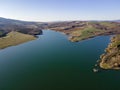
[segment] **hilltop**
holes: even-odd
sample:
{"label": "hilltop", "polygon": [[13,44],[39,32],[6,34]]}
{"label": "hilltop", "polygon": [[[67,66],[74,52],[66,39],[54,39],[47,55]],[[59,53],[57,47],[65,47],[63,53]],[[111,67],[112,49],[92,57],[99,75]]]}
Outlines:
{"label": "hilltop", "polygon": [[31,22],[16,20],[10,19],[0,18],[0,38],[1,36],[0,41],[0,49],[7,48],[5,47],[13,46],[23,43],[33,40],[37,39],[36,38],[36,35],[42,34],[42,28],[41,24],[45,24],[44,23],[38,22]]}
{"label": "hilltop", "polygon": [[42,29],[41,24],[44,24],[40,22],[39,23],[37,22],[30,22],[17,20],[2,18],[0,18],[0,37],[4,36],[8,33],[12,31],[15,31],[20,32],[25,34],[36,35],[42,33]]}

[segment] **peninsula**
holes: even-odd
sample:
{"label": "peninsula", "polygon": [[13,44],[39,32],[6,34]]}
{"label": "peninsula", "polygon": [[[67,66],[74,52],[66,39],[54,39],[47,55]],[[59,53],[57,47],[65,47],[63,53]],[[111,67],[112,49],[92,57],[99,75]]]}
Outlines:
{"label": "peninsula", "polygon": [[1,18],[0,19],[0,49],[6,48],[10,46],[16,46],[16,45],[24,43],[29,41],[34,40],[37,38],[36,35],[42,34],[42,29],[40,21],[39,23],[35,22],[31,22],[16,20]]}
{"label": "peninsula", "polygon": [[3,49],[10,46],[14,46],[19,44],[33,40],[34,40],[37,38],[31,35],[25,34],[19,32],[13,31],[12,31],[9,33],[4,37],[0,38],[0,49]]}
{"label": "peninsula", "polygon": [[49,29],[61,32],[63,32],[68,35],[69,35],[69,40],[73,42],[75,42],[87,39],[93,37],[103,35],[109,35],[120,34],[120,23],[115,21],[73,21],[69,22],[62,22],[52,23],[48,23],[48,27],[47,25],[48,29]]}
{"label": "peninsula", "polygon": [[100,60],[100,67],[104,69],[120,69],[120,35],[116,35],[111,38],[111,42],[105,50],[105,54],[101,55]]}

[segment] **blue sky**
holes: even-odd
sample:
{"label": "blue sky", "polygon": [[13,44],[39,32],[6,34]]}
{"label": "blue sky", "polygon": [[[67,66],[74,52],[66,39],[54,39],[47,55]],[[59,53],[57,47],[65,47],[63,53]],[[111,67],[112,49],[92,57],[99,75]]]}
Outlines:
{"label": "blue sky", "polygon": [[78,20],[113,20],[120,19],[120,0],[0,0],[0,17],[10,18],[15,19],[31,21],[53,21]]}

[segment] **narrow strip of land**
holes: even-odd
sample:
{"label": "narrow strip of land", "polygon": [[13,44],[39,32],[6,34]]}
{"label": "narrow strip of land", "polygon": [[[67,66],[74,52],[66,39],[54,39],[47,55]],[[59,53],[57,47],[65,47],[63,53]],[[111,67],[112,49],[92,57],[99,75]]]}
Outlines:
{"label": "narrow strip of land", "polygon": [[24,43],[29,41],[34,40],[37,38],[32,35],[25,34],[13,31],[9,33],[4,37],[1,37],[0,40],[0,49],[7,48],[5,47],[13,46]]}
{"label": "narrow strip of land", "polygon": [[100,66],[101,68],[106,69],[120,69],[120,35],[115,35],[117,36],[112,37],[111,42],[108,46],[105,51],[105,54],[101,55]]}

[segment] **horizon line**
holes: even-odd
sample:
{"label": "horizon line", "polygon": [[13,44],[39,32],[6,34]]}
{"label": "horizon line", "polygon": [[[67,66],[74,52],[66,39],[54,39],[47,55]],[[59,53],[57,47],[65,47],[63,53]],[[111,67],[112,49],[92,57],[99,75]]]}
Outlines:
{"label": "horizon line", "polygon": [[51,20],[46,21],[34,20],[28,20],[20,19],[12,18],[0,17],[0,18],[7,19],[16,20],[30,22],[64,22],[77,21],[119,21],[120,19],[87,19],[89,20],[86,19],[82,20],[78,19],[80,20],[76,19],[70,20],[72,19],[68,20],[55,20],[51,21],[53,20],[49,21]]}

